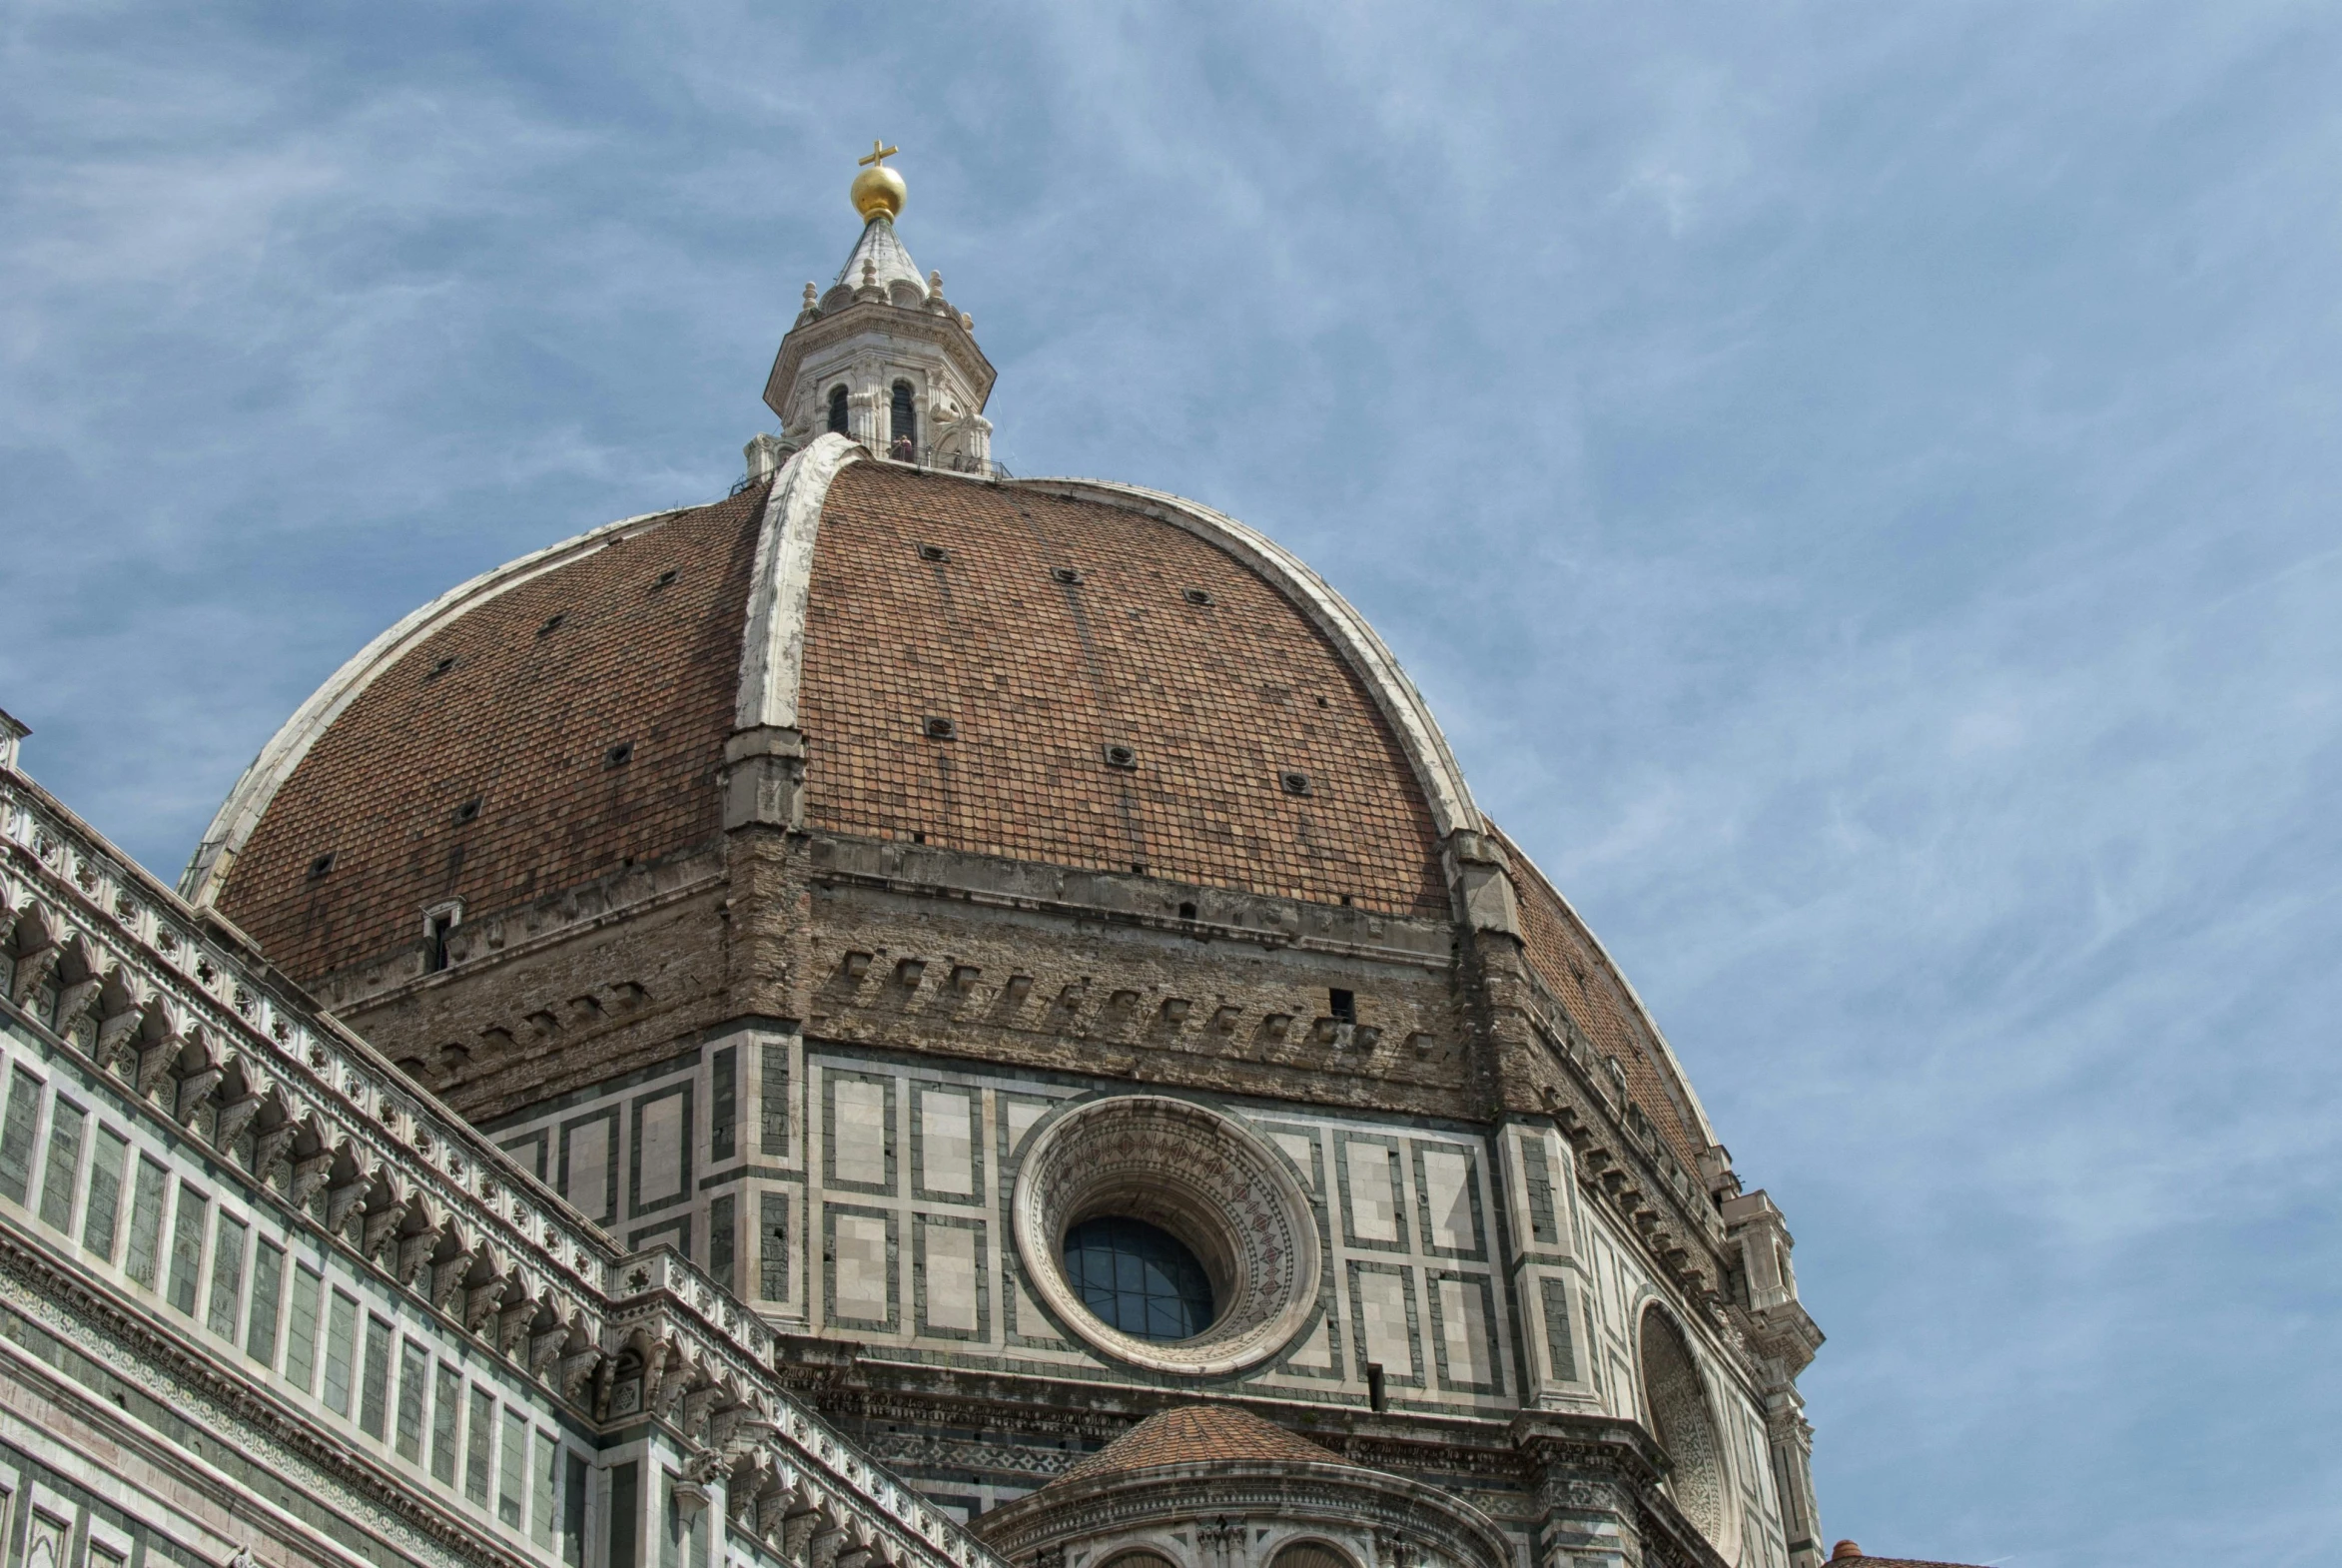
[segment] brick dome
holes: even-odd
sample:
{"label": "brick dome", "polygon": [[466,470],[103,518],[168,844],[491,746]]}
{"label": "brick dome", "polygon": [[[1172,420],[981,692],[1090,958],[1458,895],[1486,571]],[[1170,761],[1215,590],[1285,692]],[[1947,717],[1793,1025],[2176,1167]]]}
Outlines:
{"label": "brick dome", "polygon": [[[1446,914],[1435,810],[1380,693],[1296,596],[1217,541],[1088,487],[986,481],[867,460],[832,436],[839,465],[818,502],[793,656],[809,828],[1413,916]],[[186,886],[252,935],[281,967],[306,983],[416,944],[428,909],[460,898],[468,919],[702,849],[721,834],[717,779],[745,688],[775,673],[747,643],[758,553],[788,529],[763,482],[722,503],[616,523],[484,575],[399,623],[313,697],[242,779],[190,870]]]}
{"label": "brick dome", "polygon": [[721,853],[727,747],[761,733],[801,737],[803,829],[1425,921],[1457,917],[1443,845],[1478,835],[1509,865],[1529,969],[1596,1048],[1621,1063],[1632,1096],[1687,1171],[1710,1141],[1695,1101],[1630,989],[1558,893],[1478,812],[1431,715],[1370,627],[1306,567],[1245,525],[1173,496],[1093,481],[978,477],[874,459],[861,445],[825,434],[774,473],[722,502],[615,522],[487,573],[414,612],[378,638],[305,703],[239,781],[191,863],[182,888],[248,932],[285,974],[338,997],[336,977],[427,967],[430,912],[457,907],[464,925],[552,899],[589,909],[614,878],[658,880]]}

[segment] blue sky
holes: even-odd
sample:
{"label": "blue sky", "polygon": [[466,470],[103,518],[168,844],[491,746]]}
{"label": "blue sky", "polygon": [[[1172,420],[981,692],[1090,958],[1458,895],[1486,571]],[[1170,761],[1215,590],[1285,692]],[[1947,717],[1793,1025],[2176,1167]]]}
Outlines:
{"label": "blue sky", "polygon": [[234,774],[310,688],[391,618],[474,571],[607,518],[724,493],[803,281],[831,276],[856,234],[843,188],[874,134],[902,144],[908,246],[970,313],[1002,376],[990,411],[1013,469],[1122,477],[1201,497],[1294,545],[1370,615],[1431,697],[1480,794],[1601,932],[1665,1025],[1745,1173],[1788,1210],[1807,1301],[1832,1338],[1806,1379],[1826,1532],[1882,1551],[2028,1567],[2327,1560],[2342,1529],[2342,10],[2265,4],[1039,6],[151,6],[21,1],[0,15],[0,700],[36,728],[27,765],[155,868],[173,876]]}

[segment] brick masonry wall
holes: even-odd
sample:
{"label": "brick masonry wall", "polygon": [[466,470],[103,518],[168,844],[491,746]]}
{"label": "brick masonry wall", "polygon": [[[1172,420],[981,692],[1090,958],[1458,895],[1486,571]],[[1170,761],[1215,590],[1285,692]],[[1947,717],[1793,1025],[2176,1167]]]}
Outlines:
{"label": "brick masonry wall", "polygon": [[[764,485],[720,503],[675,513],[481,604],[445,625],[386,671],[329,727],[276,796],[235,865],[220,904],[290,976],[305,982],[396,949],[418,950],[426,907],[460,897],[467,922],[714,839],[718,826],[715,774],[731,724],[749,579]],[[332,870],[313,877],[312,867],[330,852]],[[608,756],[620,744],[633,748],[621,765]]]}
{"label": "brick masonry wall", "polygon": [[[981,853],[1124,871],[1138,864],[1178,880],[1403,914],[1442,915],[1448,906],[1429,817],[1405,759],[1355,675],[1295,606],[1234,559],[1173,525],[1105,505],[1010,490],[870,462],[842,471],[825,504],[810,590],[802,698],[811,823],[845,833],[910,837]],[[958,737],[934,741],[921,728],[928,717],[951,719]],[[1288,794],[1278,780],[1284,770],[1307,775],[1309,794]],[[1107,745],[1132,747],[1131,768],[1109,766]],[[946,560],[922,559],[922,544],[945,550]],[[1079,572],[1079,583],[1053,580],[1053,569]]]}
{"label": "brick masonry wall", "polygon": [[[819,891],[808,971],[807,1028],[827,1038],[926,1054],[1312,1103],[1456,1116],[1472,1114],[1463,1012],[1449,967],[1265,947],[1247,942],[972,909],[963,904],[847,888]],[[1326,1027],[1333,988],[1351,992],[1358,1028],[1336,1034]]]}
{"label": "brick masonry wall", "polygon": [[667,1057],[730,1014],[723,985],[723,885],[718,881],[679,901],[641,916],[575,932],[513,958],[488,957],[345,1014],[347,1021],[466,1118],[481,1124]]}

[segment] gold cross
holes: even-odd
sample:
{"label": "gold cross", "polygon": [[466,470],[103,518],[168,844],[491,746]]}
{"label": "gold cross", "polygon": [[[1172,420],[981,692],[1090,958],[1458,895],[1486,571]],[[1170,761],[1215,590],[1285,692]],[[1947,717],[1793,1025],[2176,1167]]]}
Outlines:
{"label": "gold cross", "polygon": [[886,157],[899,155],[899,147],[886,146],[878,139],[874,139],[872,154],[858,160],[858,166],[874,166],[883,167],[883,161]]}

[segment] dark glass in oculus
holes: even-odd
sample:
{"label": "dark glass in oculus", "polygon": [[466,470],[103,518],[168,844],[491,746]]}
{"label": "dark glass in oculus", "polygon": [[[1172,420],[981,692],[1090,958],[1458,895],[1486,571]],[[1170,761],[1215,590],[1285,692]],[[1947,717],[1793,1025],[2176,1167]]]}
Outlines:
{"label": "dark glass in oculus", "polygon": [[1124,1332],[1150,1340],[1170,1341],[1190,1338],[1206,1329],[1215,1315],[1210,1286],[1204,1270],[1187,1247],[1164,1230],[1141,1221],[1120,1217],[1099,1217],[1081,1223],[1068,1232],[1063,1248],[1067,1275],[1089,1309],[1103,1321]]}

